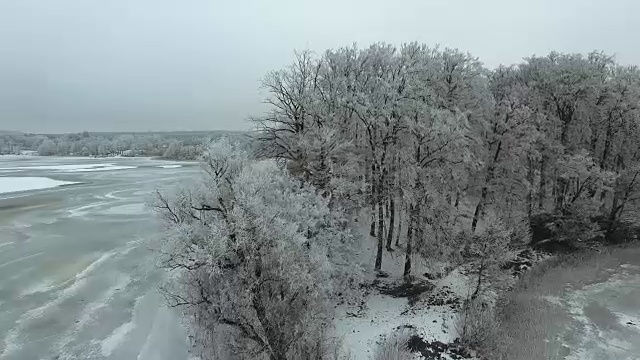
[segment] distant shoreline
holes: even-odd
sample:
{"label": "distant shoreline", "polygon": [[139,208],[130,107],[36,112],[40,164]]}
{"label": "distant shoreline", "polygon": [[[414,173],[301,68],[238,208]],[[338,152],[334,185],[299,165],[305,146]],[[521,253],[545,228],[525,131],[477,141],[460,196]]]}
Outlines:
{"label": "distant shoreline", "polygon": [[0,154],[0,157],[22,157],[45,158],[57,158],[62,159],[66,158],[71,159],[138,159],[145,160],[164,161],[179,162],[198,163],[198,160],[194,159],[175,159],[167,158],[160,156],[123,156],[119,155],[113,156],[80,156],[58,155],[48,155],[26,154]]}

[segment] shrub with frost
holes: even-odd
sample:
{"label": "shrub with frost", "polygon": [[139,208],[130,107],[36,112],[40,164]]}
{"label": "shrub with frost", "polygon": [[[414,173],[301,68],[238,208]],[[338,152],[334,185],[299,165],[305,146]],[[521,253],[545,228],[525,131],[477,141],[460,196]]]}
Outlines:
{"label": "shrub with frost", "polygon": [[202,159],[203,179],[199,185],[167,195],[158,193],[155,207],[164,217],[168,235],[163,246],[161,265],[178,273],[163,291],[170,305],[183,307],[189,316],[194,339],[204,359],[236,358],[293,359],[322,359],[333,350],[331,302],[339,295],[344,297],[358,280],[358,266],[351,261],[351,250],[355,240],[340,215],[330,211],[327,200],[317,194],[314,188],[304,185],[290,177],[286,170],[271,161],[254,162],[242,151],[224,140],[210,145]]}

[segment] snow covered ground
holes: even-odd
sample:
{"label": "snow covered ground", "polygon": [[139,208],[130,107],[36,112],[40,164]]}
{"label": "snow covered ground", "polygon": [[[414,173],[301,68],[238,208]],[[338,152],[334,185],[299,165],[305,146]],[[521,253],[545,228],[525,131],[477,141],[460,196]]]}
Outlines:
{"label": "snow covered ground", "polygon": [[76,182],[56,180],[44,177],[0,177],[0,194],[5,193],[10,193],[34,190],[38,190],[59,187],[57,186],[76,184]]}
{"label": "snow covered ground", "polygon": [[455,330],[456,314],[449,306],[428,306],[421,304],[414,306],[410,305],[407,298],[397,298],[376,292],[367,297],[364,309],[358,314],[358,309],[348,306],[342,306],[337,309],[336,324],[337,335],[342,341],[343,345],[350,353],[354,360],[361,360],[370,359],[373,355],[377,344],[385,337],[404,327],[408,327],[415,331],[421,338],[429,342],[438,341],[445,343],[451,343],[458,337]]}
{"label": "snow covered ground", "polygon": [[[339,306],[336,310],[335,324],[338,337],[353,360],[371,359],[379,342],[399,329],[408,327],[423,339],[430,342],[437,341],[451,344],[458,336],[455,329],[458,314],[448,305],[438,306],[428,305],[425,300],[429,295],[447,293],[455,298],[464,298],[467,293],[467,277],[456,270],[441,279],[433,282],[433,290],[421,294],[417,303],[412,305],[407,297],[397,297],[383,294],[375,286],[364,299],[364,304],[347,304]],[[382,270],[390,276],[377,281],[387,284],[394,284],[398,285],[403,283],[404,251],[400,247],[394,252],[384,251]],[[359,255],[359,261],[365,268],[374,264],[376,239],[367,235]],[[429,268],[416,257],[413,261],[413,273],[417,279],[427,280],[421,275]],[[360,230],[368,233],[368,228]]]}

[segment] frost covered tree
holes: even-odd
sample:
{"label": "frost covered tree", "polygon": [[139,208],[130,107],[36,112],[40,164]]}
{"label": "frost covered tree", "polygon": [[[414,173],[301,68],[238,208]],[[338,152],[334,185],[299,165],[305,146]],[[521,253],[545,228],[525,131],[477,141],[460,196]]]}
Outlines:
{"label": "frost covered tree", "polygon": [[172,159],[179,159],[180,157],[181,145],[178,141],[172,141],[162,155],[163,158]]}
{"label": "frost covered tree", "polygon": [[202,159],[203,179],[196,187],[179,190],[172,195],[159,194],[154,208],[164,217],[168,235],[163,249],[162,266],[176,272],[176,278],[163,290],[171,306],[183,306],[192,324],[194,337],[204,359],[236,358],[293,359],[326,359],[335,341],[332,331],[332,302],[338,293],[347,294],[358,273],[350,259],[355,240],[343,219],[328,208],[328,200],[316,194],[314,189],[297,181],[273,161],[254,162],[242,151],[225,141],[210,145]]}
{"label": "frost covered tree", "polygon": [[531,90],[531,105],[535,112],[541,115],[545,121],[539,126],[544,135],[539,151],[540,155],[539,171],[541,175],[539,185],[540,209],[546,209],[545,201],[548,195],[548,185],[552,184],[553,204],[557,208],[562,201],[558,190],[564,187],[563,179],[558,176],[558,171],[554,165],[561,156],[574,153],[585,146],[589,133],[597,129],[590,128],[590,117],[598,116],[593,104],[599,107],[605,93],[604,86],[609,80],[611,68],[614,64],[611,57],[599,52],[592,52],[586,57],[580,54],[565,54],[553,52],[547,56],[530,58],[520,66],[525,83]]}
{"label": "frost covered tree", "polygon": [[[432,247],[437,238],[452,225],[449,221],[453,210],[451,205],[446,199],[446,195],[450,188],[447,186],[450,174],[450,169],[454,164],[465,161],[465,137],[467,133],[467,128],[465,117],[460,114],[451,113],[447,110],[433,110],[427,107],[422,110],[427,112],[415,116],[410,125],[410,131],[407,141],[411,145],[404,154],[402,166],[404,170],[399,174],[402,178],[403,201],[408,209],[408,221],[406,233],[404,276],[411,275],[412,264],[411,260],[415,250],[426,250]],[[431,231],[429,241],[425,237],[427,228]]]}
{"label": "frost covered tree", "polygon": [[[368,215],[369,234],[376,239],[374,270],[382,270],[384,248],[391,252],[404,245],[408,274],[412,255],[435,256],[459,246],[451,241],[456,229],[482,232],[487,220],[496,216],[510,232],[544,215],[568,224],[574,222],[573,214],[581,213],[593,229],[596,219],[609,218],[612,230],[621,219],[630,219],[635,210],[639,128],[640,73],[636,67],[618,67],[612,57],[598,51],[585,55],[553,52],[545,56],[534,56],[519,64],[489,70],[474,56],[456,49],[429,47],[414,42],[397,47],[381,42],[363,48],[354,46],[331,50],[317,56],[310,52],[299,53],[292,66],[269,74],[264,82],[269,94],[270,112],[256,120],[264,156],[282,160],[299,181],[318,187],[333,206],[348,206],[352,215]],[[597,181],[574,200],[575,186],[585,185],[582,175],[570,174],[567,166],[588,168],[591,174],[605,181]]]}
{"label": "frost covered tree", "polygon": [[47,156],[56,155],[56,144],[53,140],[49,139],[45,139],[40,145],[37,150],[39,155],[42,156]]}
{"label": "frost covered tree", "polygon": [[262,85],[267,91],[269,95],[266,101],[271,107],[269,113],[263,117],[253,119],[260,131],[257,137],[260,147],[260,154],[266,157],[289,160],[292,167],[292,173],[302,176],[305,180],[309,180],[311,171],[308,167],[309,160],[305,156],[306,152],[304,146],[307,142],[303,139],[312,126],[314,120],[310,112],[310,107],[313,98],[314,80],[317,76],[317,67],[310,51],[296,53],[296,59],[294,63],[282,70],[270,72],[263,80]]}
{"label": "frost covered tree", "polygon": [[[475,232],[481,213],[491,201],[498,207],[507,208],[509,202],[514,200],[524,202],[524,197],[518,196],[527,193],[526,165],[529,156],[532,156],[532,146],[538,135],[535,127],[537,119],[536,115],[529,106],[529,89],[522,83],[518,69],[513,68],[500,67],[490,74],[488,87],[493,99],[493,113],[485,116],[476,133],[477,145],[475,155],[479,165],[476,170],[468,169],[477,175],[477,183],[480,193],[475,208],[471,225],[471,231]],[[510,212],[514,209],[504,209]]]}
{"label": "frost covered tree", "polygon": [[558,218],[555,223],[559,240],[572,239],[578,243],[592,239],[601,232],[599,226],[592,220],[599,214],[600,202],[597,196],[598,191],[607,191],[612,185],[615,179],[615,173],[603,171],[589,155],[585,149],[575,155],[566,155],[558,160],[559,176],[564,186],[560,189],[557,198],[561,200],[557,207],[559,211],[557,214]]}
{"label": "frost covered tree", "polygon": [[387,188],[389,184],[389,163],[393,158],[394,147],[397,143],[399,135],[406,127],[407,115],[403,110],[406,93],[407,75],[410,70],[411,55],[404,56],[403,50],[398,54],[396,48],[386,44],[375,44],[361,52],[359,61],[366,76],[361,77],[362,81],[357,83],[358,89],[357,94],[348,100],[348,106],[352,109],[357,120],[362,127],[371,165],[372,200],[374,213],[377,212],[377,248],[374,269],[380,271],[382,264],[382,254],[385,241],[385,227],[383,211],[386,201],[391,195]]}
{"label": "frost covered tree", "polygon": [[[404,202],[403,187],[406,181],[401,178],[407,154],[415,152],[414,131],[423,131],[417,135],[423,152],[419,161],[426,167],[434,162],[428,157],[451,152],[449,130],[452,126],[432,119],[443,119],[445,113],[457,123],[458,130],[480,114],[476,111],[479,98],[475,91],[482,86],[481,77],[483,72],[477,60],[467,55],[448,49],[442,51],[414,43],[404,45],[399,48],[383,43],[377,43],[365,49],[353,47],[327,51],[322,57],[315,59],[308,51],[298,55],[295,64],[282,71],[271,73],[264,81],[271,95],[268,101],[274,109],[259,120],[258,137],[272,156],[286,161],[293,174],[323,190],[337,203],[363,204],[364,197],[371,206],[372,221],[370,234],[377,237],[374,270],[381,270],[384,246],[391,251],[396,223],[399,231],[404,211],[395,211],[410,208]],[[456,183],[452,178],[456,171],[449,167],[447,173],[450,178],[441,180],[450,185]],[[448,192],[460,195],[455,186],[449,186]]]}

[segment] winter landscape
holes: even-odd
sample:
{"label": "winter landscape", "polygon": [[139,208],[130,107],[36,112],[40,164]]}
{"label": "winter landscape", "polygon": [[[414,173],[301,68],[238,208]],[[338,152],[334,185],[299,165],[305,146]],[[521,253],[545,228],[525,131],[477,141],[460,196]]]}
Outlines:
{"label": "winter landscape", "polygon": [[301,1],[187,2],[144,0],[0,1],[0,332],[0,360],[639,360],[640,356],[640,72],[640,51],[633,36],[640,33],[640,2],[628,0],[507,1]]}
{"label": "winter landscape", "polygon": [[[161,229],[156,226],[157,219],[149,209],[155,189],[173,189],[179,184],[192,183],[201,173],[197,163],[156,161],[145,158],[90,159],[7,155],[0,158],[1,183],[0,266],[4,275],[0,287],[3,341],[0,345],[2,359],[197,359],[186,330],[180,320],[180,312],[168,307],[157,287],[166,280],[166,274],[156,266]],[[342,356],[354,359],[381,358],[378,350],[387,338],[416,336],[412,356],[402,357],[402,343],[385,358],[438,358],[444,352],[443,358],[470,358],[471,354],[458,345],[445,352],[434,343],[453,344],[459,336],[457,325],[460,307],[468,296],[464,266],[435,281],[420,276],[431,269],[426,261],[415,258],[416,283],[424,286],[395,291],[393,287],[403,284],[405,257],[400,247],[383,255],[384,268],[389,277],[376,281],[365,268],[375,260],[376,238],[362,241],[350,266],[363,266],[362,283],[368,285],[363,294],[354,295],[351,302],[337,306],[334,315],[335,339],[346,351]],[[595,283],[573,289],[576,284],[566,281],[571,290],[556,289],[545,295],[534,295],[557,306],[557,319],[548,322],[551,346],[558,359],[606,359],[633,358],[639,351],[640,268],[638,264],[638,249],[628,249],[607,260]],[[531,263],[531,259],[524,259],[522,267]],[[369,229],[359,228],[366,236]]]}

